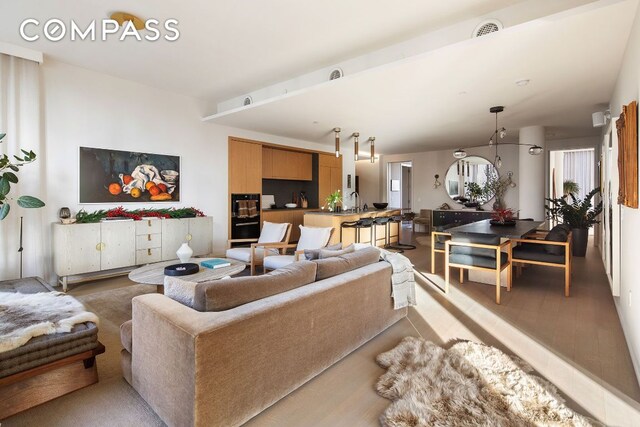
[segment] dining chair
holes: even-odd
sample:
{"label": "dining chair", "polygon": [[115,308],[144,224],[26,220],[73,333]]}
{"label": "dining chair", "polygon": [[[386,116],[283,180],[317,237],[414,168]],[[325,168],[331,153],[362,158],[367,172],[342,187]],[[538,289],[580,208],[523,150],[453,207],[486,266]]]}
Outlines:
{"label": "dining chair", "polygon": [[[305,249],[318,249],[326,247],[330,241],[334,231],[334,227],[309,227],[300,225],[300,237],[297,244],[286,244],[282,243],[278,244],[271,243],[264,245],[259,243],[253,244],[257,247],[264,247],[270,249],[277,249],[284,252],[279,254],[265,253],[263,264],[263,270],[265,273],[270,270],[275,270],[300,260],[304,255]],[[285,253],[289,249],[295,249],[292,255]]]}
{"label": "dining chair", "polygon": [[[227,243],[226,258],[233,259],[244,263],[250,265],[251,275],[255,275],[256,267],[263,265],[263,261],[266,254],[278,255],[280,253],[284,254],[286,250],[279,247],[270,247],[271,244],[278,245],[288,245],[292,228],[292,223],[272,223],[264,220],[262,229],[259,238],[239,239],[229,239]],[[231,247],[234,243],[244,244],[251,243],[250,247]]]}
{"label": "dining chair", "polygon": [[[507,291],[511,290],[512,279],[511,262],[511,243],[510,239],[501,244],[499,236],[476,233],[453,233],[450,240],[445,242],[445,292],[449,293],[450,279],[450,267],[460,268],[460,284],[464,283],[464,270],[475,270],[491,272],[495,273],[496,287],[496,304],[501,304],[501,272],[507,268]],[[506,252],[501,251],[506,248]]]}
{"label": "dining chair", "polygon": [[420,209],[420,214],[413,219],[413,231],[415,233],[416,225],[420,225],[425,227],[427,234],[431,234],[432,228],[431,224],[432,220],[432,209]]}
{"label": "dining chair", "polygon": [[512,261],[516,267],[516,278],[522,274],[522,264],[539,265],[564,269],[565,280],[565,297],[570,297],[572,266],[572,234],[570,229],[562,223],[554,227],[549,231],[537,231],[520,239],[512,239],[512,243],[516,245],[512,249]]}
{"label": "dining chair", "polygon": [[445,242],[451,239],[451,233],[444,231],[443,232],[444,228],[440,227],[431,233],[431,274],[435,274],[435,257],[436,253],[445,253]]}

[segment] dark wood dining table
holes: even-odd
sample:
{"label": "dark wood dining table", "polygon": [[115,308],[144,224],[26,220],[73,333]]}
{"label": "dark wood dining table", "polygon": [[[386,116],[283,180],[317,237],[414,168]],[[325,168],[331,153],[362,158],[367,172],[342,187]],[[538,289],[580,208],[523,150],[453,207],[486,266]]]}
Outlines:
{"label": "dark wood dining table", "polygon": [[520,238],[538,229],[545,222],[539,221],[532,221],[516,220],[514,225],[492,225],[489,218],[485,220],[479,221],[447,229],[447,232],[454,233],[475,233],[499,236],[499,237],[508,239],[511,238]]}

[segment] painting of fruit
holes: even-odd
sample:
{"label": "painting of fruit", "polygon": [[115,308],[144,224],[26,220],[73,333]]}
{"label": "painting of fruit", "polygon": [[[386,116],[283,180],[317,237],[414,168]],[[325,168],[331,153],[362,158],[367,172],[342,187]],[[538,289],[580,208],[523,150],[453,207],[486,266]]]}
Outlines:
{"label": "painting of fruit", "polygon": [[126,151],[101,149],[86,147],[80,147],[79,203],[84,203],[171,202],[180,200],[180,156]]}

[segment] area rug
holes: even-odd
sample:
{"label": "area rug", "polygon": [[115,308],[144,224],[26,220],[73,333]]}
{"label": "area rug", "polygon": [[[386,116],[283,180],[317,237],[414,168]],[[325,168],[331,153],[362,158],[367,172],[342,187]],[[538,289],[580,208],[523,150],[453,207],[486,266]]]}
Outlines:
{"label": "area rug", "polygon": [[598,422],[581,415],[568,408],[554,386],[544,379],[532,374],[533,370],[527,363],[515,357],[510,357],[494,347],[468,341],[458,342],[447,350],[421,338],[407,337],[395,348],[378,356],[375,361],[388,371],[378,379],[376,386],[378,394],[393,401],[379,419],[383,426],[397,427],[420,426],[519,426],[600,426]]}

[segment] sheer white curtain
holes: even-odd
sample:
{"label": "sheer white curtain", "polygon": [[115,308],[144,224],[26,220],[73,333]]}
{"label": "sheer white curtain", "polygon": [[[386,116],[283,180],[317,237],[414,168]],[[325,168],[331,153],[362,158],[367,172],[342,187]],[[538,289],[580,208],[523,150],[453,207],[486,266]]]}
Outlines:
{"label": "sheer white curtain", "polygon": [[49,243],[49,228],[45,223],[45,209],[24,209],[19,207],[15,201],[19,195],[29,195],[37,197],[47,203],[45,181],[45,149],[42,134],[40,79],[39,74],[39,65],[35,62],[6,55],[0,53],[0,133],[7,133],[4,142],[0,144],[0,153],[7,153],[11,158],[15,154],[20,154],[20,149],[33,150],[38,157],[34,163],[27,165],[17,174],[20,181],[17,185],[13,184],[9,196],[15,200],[10,200],[11,210],[7,218],[0,222],[0,280],[16,278],[20,277],[20,255],[18,251],[20,244],[20,218],[23,217],[23,267],[24,277],[35,276],[47,277],[48,273],[47,247]]}
{"label": "sheer white curtain", "polygon": [[582,198],[594,188],[594,150],[589,150],[569,151],[564,153],[563,164],[563,170],[564,180],[573,180],[578,184],[579,188],[578,197]]}

